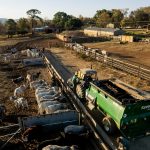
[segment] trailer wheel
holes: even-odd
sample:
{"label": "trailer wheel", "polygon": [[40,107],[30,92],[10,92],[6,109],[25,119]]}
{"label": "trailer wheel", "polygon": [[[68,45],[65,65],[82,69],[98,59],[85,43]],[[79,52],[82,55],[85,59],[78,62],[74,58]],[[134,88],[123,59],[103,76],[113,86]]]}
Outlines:
{"label": "trailer wheel", "polygon": [[77,84],[76,87],[76,93],[77,95],[80,99],[84,99],[85,97],[85,89],[83,84]]}
{"label": "trailer wheel", "polygon": [[116,130],[116,125],[112,118],[108,117],[104,117],[102,121],[103,126],[105,130],[108,134],[113,134]]}

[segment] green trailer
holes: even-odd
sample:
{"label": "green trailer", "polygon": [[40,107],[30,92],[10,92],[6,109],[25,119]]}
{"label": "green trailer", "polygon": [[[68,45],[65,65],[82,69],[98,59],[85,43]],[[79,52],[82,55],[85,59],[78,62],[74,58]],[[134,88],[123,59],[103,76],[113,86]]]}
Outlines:
{"label": "green trailer", "polygon": [[113,133],[117,127],[124,136],[129,139],[148,134],[150,130],[150,124],[149,126],[150,120],[150,99],[137,99],[129,93],[115,84],[113,81],[109,80],[102,80],[93,82],[91,82],[89,86],[85,91],[85,98],[91,101],[93,101],[96,105],[105,115],[102,122],[104,126],[104,129],[109,133]]}
{"label": "green trailer", "polygon": [[119,130],[125,138],[129,139],[133,139],[137,137],[142,136],[149,134],[150,130],[150,96],[141,91],[139,91],[136,89],[122,82],[118,82],[119,80],[110,79],[104,80],[98,80],[96,75],[96,71],[95,71],[91,69],[83,69],[75,73],[74,77],[68,80],[68,83],[73,89],[81,100],[85,99],[94,104],[96,108],[98,108],[104,115],[102,122],[103,125],[105,130],[109,133],[114,133],[116,129],[120,129]]}

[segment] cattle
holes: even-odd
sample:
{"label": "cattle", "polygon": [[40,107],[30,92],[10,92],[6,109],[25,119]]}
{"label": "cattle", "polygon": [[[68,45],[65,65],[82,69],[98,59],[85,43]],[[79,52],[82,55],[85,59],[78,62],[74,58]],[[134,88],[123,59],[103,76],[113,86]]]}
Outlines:
{"label": "cattle", "polygon": [[43,86],[47,86],[49,85],[45,82],[42,82],[44,83],[34,85],[34,89],[35,89],[39,88]]}
{"label": "cattle", "polygon": [[55,86],[56,87],[50,87],[46,86],[44,87],[43,85],[43,88],[39,87],[36,89],[35,94],[35,95],[39,93],[45,92],[54,91],[58,92],[59,91],[59,87]]}
{"label": "cattle", "polygon": [[24,81],[24,78],[21,76],[15,79],[12,79],[12,82],[16,84],[20,83],[20,82]]}
{"label": "cattle", "polygon": [[27,73],[26,79],[27,83],[31,83],[29,82],[34,81],[38,79],[41,73],[42,72],[39,72],[35,73]]}
{"label": "cattle", "polygon": [[47,95],[44,96],[37,100],[38,105],[39,104],[43,102],[54,101],[55,101],[59,98],[57,97],[52,98],[51,96]]}
{"label": "cattle", "polygon": [[21,54],[27,56],[27,50],[23,50],[22,49]]}
{"label": "cattle", "polygon": [[66,126],[64,129],[64,133],[62,133],[63,137],[65,137],[65,138],[67,142],[67,143],[76,144],[82,145],[82,144],[87,142],[87,140],[90,136],[92,134],[91,130],[88,129],[88,127],[80,125],[68,125],[70,126]]}
{"label": "cattle", "polygon": [[39,114],[43,114],[45,110],[45,108],[49,106],[50,105],[60,104],[59,103],[59,102],[55,100],[56,101],[44,101],[39,104],[38,105],[39,109],[38,107],[39,113]]}
{"label": "cattle", "polygon": [[49,106],[45,108],[45,114],[51,114],[55,112],[56,111],[60,110],[67,109],[67,104],[63,103],[58,103],[60,104],[49,105]]}
{"label": "cattle", "polygon": [[72,110],[70,109],[66,109],[62,110],[58,110],[53,113],[59,113],[68,112]]}
{"label": "cattle", "polygon": [[23,96],[27,88],[27,86],[25,85],[21,85],[21,86],[15,89],[14,92],[14,97],[18,97]]}
{"label": "cattle", "polygon": [[46,80],[38,80],[30,82],[30,87],[31,89],[38,88],[40,86],[46,85],[48,84],[44,81]]}
{"label": "cattle", "polygon": [[19,109],[21,108],[24,109],[28,109],[29,107],[28,108],[28,103],[26,99],[22,97],[20,98],[19,98],[15,100],[14,101],[15,107]]}
{"label": "cattle", "polygon": [[45,97],[43,96],[48,96],[50,100],[51,99],[57,97],[60,95],[59,92],[51,90],[49,91],[43,92],[36,94],[36,97],[37,101],[41,99],[39,98]]}
{"label": "cattle", "polygon": [[16,48],[12,48],[11,51],[12,54],[14,54],[18,51],[17,50]]}
{"label": "cattle", "polygon": [[12,58],[12,56],[10,55],[6,56],[4,58],[5,63],[6,62],[10,62]]}
{"label": "cattle", "polygon": [[48,86],[41,85],[43,86],[38,86],[35,91],[35,94],[39,94],[37,93],[41,92],[45,91],[50,90],[50,86],[46,85]]}
{"label": "cattle", "polygon": [[37,99],[37,103],[39,103],[47,101],[53,101],[58,100],[61,104],[61,102],[64,103],[66,102],[65,96],[61,94],[56,95],[58,96],[52,97],[50,96],[52,95],[45,95],[43,96],[39,99]]}
{"label": "cattle", "polygon": [[44,150],[79,150],[78,146],[75,145],[71,146],[64,146],[52,145],[48,145],[45,147],[41,149]]}
{"label": "cattle", "polygon": [[13,54],[12,53],[12,57],[15,59],[17,59],[19,56],[19,54],[17,53]]}
{"label": "cattle", "polygon": [[77,134],[78,135],[83,133],[87,130],[86,129],[82,124],[82,126],[76,125],[70,125],[64,128],[64,133],[67,134]]}

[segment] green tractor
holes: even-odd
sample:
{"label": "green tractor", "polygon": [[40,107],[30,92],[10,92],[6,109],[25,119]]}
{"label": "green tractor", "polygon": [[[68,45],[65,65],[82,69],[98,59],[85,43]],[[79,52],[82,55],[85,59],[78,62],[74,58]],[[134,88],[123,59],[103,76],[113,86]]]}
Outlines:
{"label": "green tractor", "polygon": [[89,86],[90,82],[95,81],[93,80],[97,80],[97,72],[95,70],[87,68],[83,69],[78,70],[80,71],[76,71],[73,77],[69,79],[67,83],[69,84],[69,85],[74,91],[78,97],[78,98],[83,99],[85,98],[85,92],[86,90]]}
{"label": "green tractor", "polygon": [[120,132],[121,132],[124,137],[128,139],[132,139],[137,137],[146,135],[150,133],[150,94],[144,94],[147,92],[141,91],[137,91],[139,90],[135,88],[120,81],[121,80],[114,79],[98,80],[97,77],[97,73],[95,70],[91,69],[80,69],[82,70],[76,72],[74,76],[70,79],[69,78],[68,83],[70,86],[74,91],[78,97],[78,98],[87,100],[95,105],[95,108],[99,109],[104,115],[102,119],[102,123],[106,131],[111,134],[115,132],[117,128]]}

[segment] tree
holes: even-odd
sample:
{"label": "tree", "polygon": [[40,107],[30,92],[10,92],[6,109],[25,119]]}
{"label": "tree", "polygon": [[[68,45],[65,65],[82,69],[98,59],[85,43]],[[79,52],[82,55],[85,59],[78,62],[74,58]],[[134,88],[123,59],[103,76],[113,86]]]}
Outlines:
{"label": "tree", "polygon": [[109,10],[104,9],[100,10],[97,10],[96,13],[93,18],[95,19],[96,23],[97,26],[102,27],[106,27],[107,24],[112,23],[116,26],[114,27],[120,27],[120,23],[121,21],[124,17],[124,12],[123,14],[122,10],[118,9],[112,9],[111,11]]}
{"label": "tree", "polygon": [[113,9],[112,12],[112,16],[111,20],[112,18],[112,22],[115,26],[116,27],[120,27],[121,20],[124,18],[124,14],[120,11],[122,10],[117,9]]}
{"label": "tree", "polygon": [[54,15],[53,22],[57,27],[58,27],[63,29],[65,26],[66,21],[67,22],[70,17],[64,12],[58,12]]}
{"label": "tree", "polygon": [[38,15],[42,13],[38,10],[36,9],[31,9],[26,12],[28,16],[30,16],[31,21],[31,25],[32,35],[34,34],[34,29],[33,31],[34,25],[34,20],[37,19],[42,20]]}
{"label": "tree", "polygon": [[110,13],[106,12],[102,12],[99,16],[96,21],[97,26],[102,27],[106,27],[107,24],[111,23],[111,18]]}
{"label": "tree", "polygon": [[146,26],[149,24],[150,18],[150,7],[143,7],[136,10],[131,12],[129,16],[130,21],[132,22],[132,26],[134,27],[138,27],[141,26],[139,27]]}
{"label": "tree", "polygon": [[12,19],[8,19],[5,24],[7,29],[8,37],[8,38],[13,36],[16,32],[16,25],[17,25],[15,21]]}
{"label": "tree", "polygon": [[20,18],[17,23],[18,31],[19,34],[24,35],[27,33],[28,33],[28,32],[30,28],[29,21],[25,18]]}
{"label": "tree", "polygon": [[4,34],[6,32],[6,28],[4,24],[0,22],[0,34]]}
{"label": "tree", "polygon": [[125,17],[121,22],[120,24],[122,28],[125,27],[132,27],[133,25],[132,19],[131,21],[129,17]]}
{"label": "tree", "polygon": [[69,29],[67,30],[73,29],[77,29],[81,27],[82,25],[82,23],[80,19],[70,16],[70,19],[68,16],[68,20],[65,22],[65,29]]}
{"label": "tree", "polygon": [[96,24],[95,19],[93,18],[84,17],[80,15],[79,18],[81,20],[82,24],[84,27],[91,26],[95,26]]}
{"label": "tree", "polygon": [[58,12],[54,15],[53,22],[56,26],[57,27],[61,29],[67,29],[67,30],[80,28],[82,25],[82,23],[80,19],[70,15],[68,15],[64,12]]}
{"label": "tree", "polygon": [[94,16],[95,21],[97,26],[100,27],[106,27],[107,24],[112,22],[111,21],[112,12],[108,10],[104,9],[102,10],[97,10],[95,15]]}

